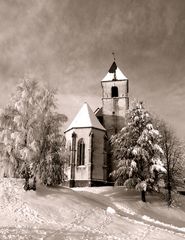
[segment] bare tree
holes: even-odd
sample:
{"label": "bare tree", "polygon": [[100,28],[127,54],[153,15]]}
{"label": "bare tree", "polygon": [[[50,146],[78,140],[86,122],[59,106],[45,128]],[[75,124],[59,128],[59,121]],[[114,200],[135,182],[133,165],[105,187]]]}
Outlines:
{"label": "bare tree", "polygon": [[164,160],[163,162],[167,171],[165,178],[164,178],[167,190],[167,201],[169,206],[171,205],[172,201],[172,191],[177,188],[177,187],[182,185],[183,181],[183,171],[185,168],[184,164],[184,160],[185,160],[183,147],[182,143],[178,140],[173,131],[164,121],[158,121],[157,124],[161,134],[161,146],[164,152]]}

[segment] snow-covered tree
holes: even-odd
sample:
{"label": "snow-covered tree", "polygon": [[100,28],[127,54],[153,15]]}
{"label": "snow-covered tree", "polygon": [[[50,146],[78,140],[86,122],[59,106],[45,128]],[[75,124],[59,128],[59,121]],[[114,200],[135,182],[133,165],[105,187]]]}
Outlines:
{"label": "snow-covered tree", "polygon": [[[42,183],[49,185],[54,185],[58,184],[62,182],[64,177],[64,161],[66,160],[65,143],[65,139],[63,135],[61,135],[60,128],[62,127],[62,123],[66,121],[67,119],[65,115],[59,114],[51,110],[55,108],[54,101],[54,92],[49,91],[45,90],[42,95],[39,106],[40,106],[40,113],[39,117],[40,121],[38,126],[39,130],[37,138],[39,158],[37,158],[38,162],[34,167],[35,172],[37,172]],[[62,174],[60,173],[62,169]],[[63,161],[60,160],[63,159]]]}
{"label": "snow-covered tree", "polygon": [[[24,81],[17,87],[16,91],[11,100],[10,104],[2,112],[0,116],[1,133],[0,135],[3,146],[3,151],[6,162],[4,163],[13,168],[11,172],[13,177],[19,177],[22,175],[25,179],[25,186],[31,176],[36,176],[43,183],[50,185],[58,184],[62,181],[63,175],[63,162],[65,157],[63,156],[64,148],[64,138],[60,132],[60,128],[66,120],[65,115],[58,114],[55,110],[55,93],[45,88],[41,88],[35,80],[24,79]],[[29,186],[25,188],[29,188]]]}
{"label": "snow-covered tree", "polygon": [[152,123],[152,119],[149,113],[143,107],[142,103],[136,103],[134,107],[129,112],[127,117],[127,121],[126,125],[119,133],[112,137],[111,142],[113,149],[113,155],[115,160],[116,168],[112,174],[115,178],[116,183],[120,185],[124,185],[129,188],[135,188],[141,192],[141,197],[142,201],[146,202],[145,195],[146,191],[157,190],[158,192],[161,179],[161,174],[167,172],[163,165],[162,160],[163,151],[159,144],[160,140],[160,135],[158,130],[154,129]]}

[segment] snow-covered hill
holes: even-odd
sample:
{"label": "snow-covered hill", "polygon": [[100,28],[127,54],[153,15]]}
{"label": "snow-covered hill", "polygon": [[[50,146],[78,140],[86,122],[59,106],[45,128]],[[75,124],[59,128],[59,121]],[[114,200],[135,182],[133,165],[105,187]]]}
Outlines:
{"label": "snow-covered hill", "polygon": [[126,191],[122,188],[105,187],[99,188],[83,188],[69,189],[60,187],[54,188],[39,187],[36,192],[33,191],[25,192],[22,187],[23,183],[22,180],[14,179],[0,179],[0,240],[9,239],[15,240],[24,239],[89,239],[122,239],[126,240],[155,239],[161,239],[176,240],[185,239],[185,214],[183,206],[176,208],[168,209],[156,196],[148,197],[149,203],[146,204],[140,203],[138,194],[133,191]]}

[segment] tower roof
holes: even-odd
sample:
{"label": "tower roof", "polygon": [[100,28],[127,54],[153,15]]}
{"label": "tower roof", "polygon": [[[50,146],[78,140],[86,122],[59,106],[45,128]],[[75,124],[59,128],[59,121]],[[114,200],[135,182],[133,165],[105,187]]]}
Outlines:
{"label": "tower roof", "polygon": [[116,62],[114,61],[111,66],[107,74],[102,80],[102,82],[106,81],[110,81],[115,80],[116,77],[116,80],[126,80],[128,79],[121,71],[117,66]]}
{"label": "tower roof", "polygon": [[74,119],[66,130],[65,132],[69,131],[70,129],[77,128],[85,128],[89,127],[90,128],[94,128],[99,129],[105,131],[105,129],[101,124],[90,107],[87,103],[84,103],[83,105],[77,114]]}

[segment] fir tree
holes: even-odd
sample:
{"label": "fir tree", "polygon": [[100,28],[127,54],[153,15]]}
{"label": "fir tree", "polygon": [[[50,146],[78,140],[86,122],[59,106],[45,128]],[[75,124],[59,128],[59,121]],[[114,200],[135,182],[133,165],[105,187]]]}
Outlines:
{"label": "fir tree", "polygon": [[146,202],[145,195],[146,191],[156,190],[157,192],[159,189],[159,185],[161,173],[167,172],[166,171],[161,160],[162,159],[163,151],[159,144],[160,140],[160,136],[159,131],[153,128],[152,121],[150,114],[146,111],[141,103],[137,103],[133,108],[128,114],[127,122],[125,127],[116,135],[112,137],[111,142],[113,149],[113,155],[115,159],[116,167],[115,171],[112,174],[115,178],[117,184],[124,185],[129,188],[135,188],[141,192],[141,197],[142,201]]}

